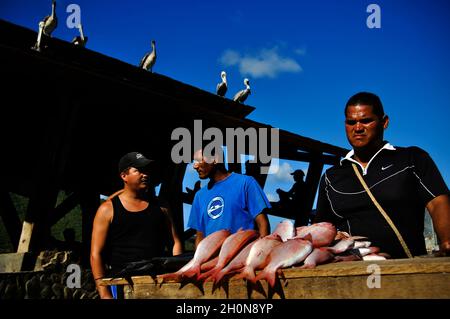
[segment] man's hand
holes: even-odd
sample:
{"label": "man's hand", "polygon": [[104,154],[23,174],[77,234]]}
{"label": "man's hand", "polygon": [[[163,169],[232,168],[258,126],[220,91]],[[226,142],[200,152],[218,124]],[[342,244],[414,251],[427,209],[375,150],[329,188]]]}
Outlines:
{"label": "man's hand", "polygon": [[427,204],[427,208],[433,221],[434,228],[438,237],[440,241],[440,251],[434,255],[437,256],[450,256],[450,200],[448,195],[441,195],[436,197]]}
{"label": "man's hand", "polygon": [[440,250],[433,255],[436,257],[446,257],[450,256],[450,241],[445,241],[447,242],[442,242],[440,245]]}

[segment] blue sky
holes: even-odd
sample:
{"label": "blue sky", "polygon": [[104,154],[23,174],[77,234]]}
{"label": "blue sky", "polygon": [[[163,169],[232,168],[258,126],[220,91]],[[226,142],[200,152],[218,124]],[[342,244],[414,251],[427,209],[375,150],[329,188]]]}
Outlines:
{"label": "blue sky", "polygon": [[[155,38],[159,57],[153,71],[213,93],[223,70],[227,71],[229,86],[227,97],[231,98],[243,85],[244,76],[250,78],[252,93],[246,103],[257,108],[248,118],[325,142],[348,148],[343,122],[343,107],[350,96],[359,91],[370,91],[380,95],[390,119],[390,126],[384,135],[392,144],[402,146],[416,145],[428,151],[435,161],[448,185],[450,178],[449,148],[450,76],[450,40],[448,31],[450,27],[450,2],[443,0],[426,1],[422,0],[368,1],[354,0],[282,1],[123,1],[58,1],[59,26],[52,36],[69,41],[77,34],[77,30],[67,28],[65,21],[69,15],[65,9],[73,2],[80,6],[84,31],[89,38],[87,48],[135,65],[150,48],[150,41]],[[39,21],[51,11],[51,0],[7,0],[0,3],[0,18],[36,30]],[[307,168],[303,163],[285,162],[278,176],[272,176],[265,190],[271,197],[278,186],[288,190],[292,182],[288,173],[294,168]],[[381,7],[381,29],[368,29],[366,7],[373,2]],[[187,186],[193,185],[194,175],[186,179]]]}

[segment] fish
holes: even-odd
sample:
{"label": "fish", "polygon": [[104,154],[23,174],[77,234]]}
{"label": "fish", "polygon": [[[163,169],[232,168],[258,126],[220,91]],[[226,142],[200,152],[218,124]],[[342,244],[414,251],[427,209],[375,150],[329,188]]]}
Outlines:
{"label": "fish", "polygon": [[202,272],[206,272],[212,269],[216,266],[217,262],[218,262],[219,256],[217,256],[202,264],[200,268]]}
{"label": "fish", "polygon": [[255,270],[264,268],[267,264],[267,258],[273,248],[281,244],[282,240],[278,234],[271,234],[257,240],[253,246],[252,246],[248,256],[245,262],[245,265],[240,274],[235,278],[238,279],[243,278],[251,282],[256,283],[255,277]]}
{"label": "fish", "polygon": [[238,272],[244,268],[246,260],[252,247],[257,241],[253,241],[246,246],[231,260],[227,266],[223,268],[218,272],[208,278],[212,280],[214,284],[213,286],[213,290],[220,284],[224,276]]}
{"label": "fish", "polygon": [[355,241],[354,240],[350,238],[346,238],[341,240],[333,246],[331,247],[327,247],[328,250],[335,254],[339,254],[344,252],[348,250],[353,248],[354,246]]}
{"label": "fish", "polygon": [[295,235],[295,228],[293,223],[289,220],[283,220],[282,222],[278,223],[275,229],[272,234],[278,234],[281,238],[283,242],[287,241],[289,239],[293,238]]}
{"label": "fish", "polygon": [[302,269],[309,269],[317,267],[315,266],[317,265],[326,263],[333,260],[335,256],[335,255],[330,252],[327,248],[323,247],[319,248],[314,248],[314,250],[308,256],[304,261],[304,265],[299,268]]}
{"label": "fish", "polygon": [[360,248],[366,248],[370,247],[371,243],[370,241],[355,241],[354,246],[355,249]]}
{"label": "fish", "polygon": [[173,279],[179,281],[186,278],[192,278],[196,279],[200,275],[201,269],[201,265],[210,259],[214,255],[218,252],[226,238],[231,234],[229,230],[223,229],[210,234],[201,241],[200,242],[197,247],[194,255],[191,261],[175,273],[161,275],[157,278],[162,280],[162,282]]}
{"label": "fish", "polygon": [[194,263],[194,259],[192,258],[190,261],[177,271],[176,272],[159,275],[157,277],[158,282],[162,283],[161,284],[168,281],[180,281],[181,278],[183,273],[191,267]]}
{"label": "fish", "polygon": [[371,246],[373,247],[362,248],[358,248],[359,254],[363,257],[370,254],[375,254],[379,252],[380,251],[379,247]]}
{"label": "fish", "polygon": [[281,268],[286,268],[299,263],[305,260],[309,254],[313,251],[313,244],[309,241],[298,238],[288,240],[277,246],[272,249],[268,257],[268,263],[264,269],[255,277],[255,282],[263,279],[267,281],[272,288],[275,284],[277,270]]}
{"label": "fish", "polygon": [[[350,249],[351,249],[355,248],[355,244],[357,240],[363,239],[367,239],[366,237],[360,236],[350,236],[352,237],[345,238],[336,243],[335,245],[331,247],[327,247],[328,250],[337,255],[338,254],[342,253]],[[364,245],[358,244],[360,248]]]}
{"label": "fish", "polygon": [[319,223],[313,224],[309,226],[302,226],[296,228],[296,234],[294,238],[306,239],[307,235],[311,235],[314,248],[326,246],[332,243],[337,233],[336,228],[333,224],[326,222]]}
{"label": "fish", "polygon": [[386,257],[378,255],[379,254],[370,254],[366,255],[362,257],[364,261],[368,261],[381,260],[386,260]]}
{"label": "fish", "polygon": [[335,241],[339,241],[339,240],[351,237],[349,233],[342,231],[337,231],[337,233],[335,237]]}
{"label": "fish", "polygon": [[221,248],[219,253],[218,260],[214,268],[198,277],[197,280],[204,280],[218,272],[227,265],[230,260],[237,255],[242,248],[250,241],[260,236],[256,230],[239,230],[239,231],[227,237],[224,241]]}

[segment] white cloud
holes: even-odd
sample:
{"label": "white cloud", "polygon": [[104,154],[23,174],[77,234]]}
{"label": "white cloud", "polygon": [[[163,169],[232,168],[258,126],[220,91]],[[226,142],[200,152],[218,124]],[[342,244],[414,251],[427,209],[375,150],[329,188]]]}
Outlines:
{"label": "white cloud", "polygon": [[269,193],[268,192],[267,197],[270,202],[278,202],[279,200],[279,196],[277,194]]}
{"label": "white cloud", "polygon": [[294,181],[292,175],[290,174],[293,170],[290,164],[286,162],[282,163],[280,167],[279,165],[279,161],[277,164],[272,164],[270,168],[268,177],[268,181],[275,183],[281,183],[292,182]]}
{"label": "white cloud", "polygon": [[278,52],[278,48],[276,47],[270,49],[262,49],[260,52],[253,56],[249,55],[243,55],[234,50],[228,49],[221,55],[220,62],[225,66],[238,66],[239,70],[242,75],[249,75],[254,78],[261,78],[265,77],[274,78],[280,74],[285,72],[290,73],[294,73],[301,72],[302,70],[301,66],[292,58],[281,56]]}

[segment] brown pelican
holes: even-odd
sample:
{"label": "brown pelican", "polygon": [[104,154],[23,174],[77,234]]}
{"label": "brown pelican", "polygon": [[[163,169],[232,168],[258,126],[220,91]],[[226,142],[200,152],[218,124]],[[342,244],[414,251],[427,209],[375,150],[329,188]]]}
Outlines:
{"label": "brown pelican", "polygon": [[235,101],[240,102],[238,103],[243,103],[251,93],[249,84],[249,80],[246,78],[245,77],[244,82],[246,88],[236,93],[233,99]]}
{"label": "brown pelican", "polygon": [[222,97],[225,96],[225,95],[227,91],[227,84],[226,73],[227,72],[223,71],[221,73],[222,82],[218,84],[217,85],[216,90],[216,94]]}
{"label": "brown pelican", "polygon": [[41,50],[41,41],[43,29],[43,23],[39,23],[39,29],[36,43],[35,44],[32,48],[32,49],[37,51],[40,52]]}
{"label": "brown pelican", "polygon": [[80,25],[79,23],[78,27],[80,34],[80,36],[76,36],[72,41],[73,44],[77,46],[84,47],[85,47],[86,44],[88,40],[88,37],[85,37],[83,31],[81,23]]}
{"label": "brown pelican", "polygon": [[139,65],[139,67],[144,69],[146,70],[150,70],[151,73],[152,71],[152,69],[156,61],[156,44],[154,40],[151,41],[152,51],[146,54],[142,59]]}
{"label": "brown pelican", "polygon": [[51,33],[56,29],[57,25],[57,18],[55,10],[56,8],[56,1],[52,0],[52,11],[51,15],[45,17],[39,24],[40,25],[42,24],[43,31],[42,31],[44,35],[49,36],[51,36]]}

